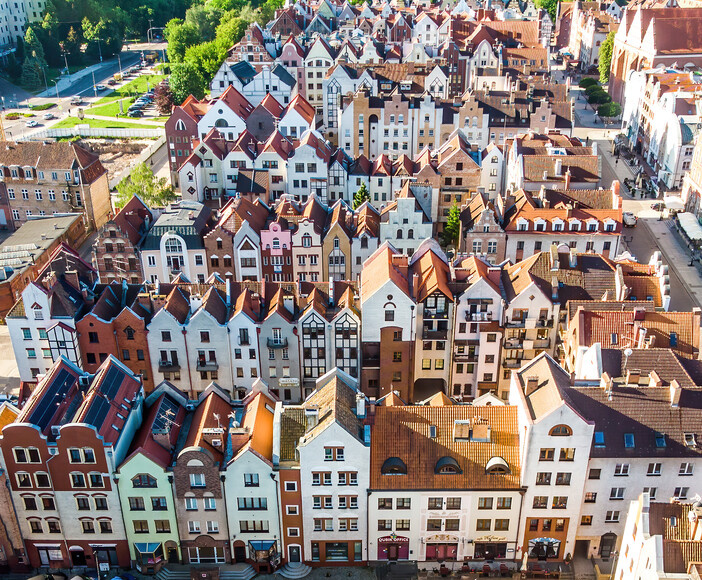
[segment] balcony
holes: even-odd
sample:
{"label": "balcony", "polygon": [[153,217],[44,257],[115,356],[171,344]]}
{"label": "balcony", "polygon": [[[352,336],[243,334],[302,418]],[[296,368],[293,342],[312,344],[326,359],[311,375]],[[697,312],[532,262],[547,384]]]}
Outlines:
{"label": "balcony", "polygon": [[173,361],[160,359],[158,368],[160,372],[168,372],[180,370],[180,366],[178,361]]}
{"label": "balcony", "polygon": [[440,319],[444,320],[448,319],[448,315],[449,315],[448,311],[439,311],[435,309],[428,308],[424,308],[422,315],[423,319]]}
{"label": "balcony", "polygon": [[467,312],[465,317],[467,322],[489,322],[493,320],[493,313],[489,311],[483,312]]}
{"label": "balcony", "polygon": [[524,348],[524,345],[522,341],[523,340],[511,338],[510,339],[506,339],[504,343],[504,348],[507,349],[520,349]]}
{"label": "balcony", "polygon": [[448,330],[430,330],[424,329],[421,337],[425,340],[446,340],[448,335]]}
{"label": "balcony", "polygon": [[288,338],[267,338],[267,347],[273,349],[288,348]]}
{"label": "balcony", "polygon": [[218,370],[218,364],[216,360],[212,360],[198,359],[196,366],[196,370],[201,371],[214,371]]}
{"label": "balcony", "polygon": [[533,348],[536,349],[545,348],[549,348],[550,346],[550,339],[548,338],[544,338],[540,339],[537,339],[533,340]]}
{"label": "balcony", "polygon": [[535,325],[538,328],[552,328],[554,323],[553,318],[547,319],[538,318]]}
{"label": "balcony", "polygon": [[454,353],[454,357],[457,362],[478,362],[478,355],[465,352],[463,353]]}
{"label": "balcony", "polygon": [[525,327],[525,320],[523,319],[519,319],[513,320],[515,319],[511,320],[507,320],[504,325],[509,328],[521,328]]}
{"label": "balcony", "polygon": [[523,360],[522,359],[510,358],[506,358],[503,362],[503,367],[508,368],[520,368],[522,364]]}

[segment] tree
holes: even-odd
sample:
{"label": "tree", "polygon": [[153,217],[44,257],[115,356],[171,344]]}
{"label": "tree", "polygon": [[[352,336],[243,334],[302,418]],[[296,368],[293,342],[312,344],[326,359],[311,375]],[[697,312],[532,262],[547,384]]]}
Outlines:
{"label": "tree", "polygon": [[43,86],[44,86],[43,79],[44,73],[42,69],[46,64],[44,60],[33,56],[26,57],[22,67],[21,80],[22,86],[29,90],[36,90]]}
{"label": "tree", "polygon": [[607,103],[611,101],[611,97],[605,92],[602,89],[601,91],[592,93],[587,99],[589,104],[594,105],[601,105]]}
{"label": "tree", "polygon": [[61,44],[62,53],[66,52],[66,57],[69,63],[74,64],[79,64],[82,60],[81,39],[76,29],[72,25],[66,35],[66,39]]}
{"label": "tree", "polygon": [[371,200],[370,194],[364,181],[354,196],[353,205],[353,209],[356,210],[367,201],[370,202]]}
{"label": "tree", "polygon": [[226,42],[226,39],[215,40],[195,45],[186,50],[184,61],[195,66],[197,70],[201,84],[205,87],[209,87],[209,82],[215,75],[226,57],[229,46]]}
{"label": "tree", "polygon": [[599,106],[597,110],[597,114],[602,118],[612,118],[617,117],[621,114],[622,108],[620,104],[616,102],[609,102]]}
{"label": "tree", "polygon": [[604,92],[604,90],[601,85],[600,86],[597,82],[596,84],[589,86],[584,90],[585,94],[588,98],[591,94],[599,92]]}
{"label": "tree", "polygon": [[535,3],[536,7],[545,9],[548,13],[551,19],[555,24],[556,20],[556,16],[559,0],[536,0]]}
{"label": "tree", "polygon": [[237,16],[239,11],[232,11],[224,15],[220,24],[216,30],[216,37],[218,41],[224,43],[228,48],[239,42],[245,33],[250,23],[246,20]]}
{"label": "tree", "polygon": [[190,62],[176,63],[171,68],[171,73],[169,81],[169,86],[173,96],[174,103],[181,104],[190,94],[199,99],[203,98],[205,93],[203,80],[199,75],[197,67]]}
{"label": "tree", "polygon": [[579,83],[579,87],[583,89],[587,89],[592,86],[595,86],[599,83],[594,78],[590,77],[584,77]]}
{"label": "tree", "polygon": [[215,30],[220,20],[221,13],[211,5],[195,4],[188,9],[185,16],[185,23],[194,26],[197,32],[199,41],[209,41],[215,38]]}
{"label": "tree", "polygon": [[149,167],[144,163],[139,163],[132,171],[129,175],[121,180],[117,186],[118,195],[115,201],[115,206],[119,208],[123,207],[134,195],[138,195],[149,207],[163,207],[177,198],[173,188],[168,182],[167,178],[157,178]]}
{"label": "tree", "polygon": [[182,62],[184,58],[186,50],[190,47],[198,43],[199,39],[196,27],[190,23],[185,23],[180,19],[172,19],[166,26],[164,32],[164,36],[168,43],[168,57],[170,62],[177,63]]}
{"label": "tree", "polygon": [[448,218],[443,230],[442,235],[444,246],[448,246],[453,244],[456,245],[458,241],[461,228],[460,217],[460,209],[457,203],[455,201],[450,208]]}
{"label": "tree", "polygon": [[45,58],[43,47],[38,37],[34,28],[30,26],[27,30],[24,40],[25,48],[25,55],[28,57],[36,57],[44,62]]}
{"label": "tree", "polygon": [[609,81],[615,33],[615,31],[610,32],[605,40],[600,47],[598,68],[600,73],[600,82],[604,84]]}
{"label": "tree", "polygon": [[156,86],[154,93],[155,97],[155,103],[158,110],[161,115],[170,115],[174,104],[173,95],[170,89],[168,82],[164,80]]}

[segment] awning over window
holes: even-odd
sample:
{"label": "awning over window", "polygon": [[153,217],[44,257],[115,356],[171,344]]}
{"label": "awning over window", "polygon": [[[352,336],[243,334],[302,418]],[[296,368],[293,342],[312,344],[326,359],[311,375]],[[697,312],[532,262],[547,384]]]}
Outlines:
{"label": "awning over window", "polygon": [[695,215],[689,212],[679,213],[677,217],[680,226],[689,240],[702,240],[702,229]]}
{"label": "awning over window", "polygon": [[160,543],[136,543],[134,544],[136,551],[142,554],[150,554],[156,552],[161,545]]}
{"label": "awning over window", "polygon": [[266,551],[270,550],[270,548],[274,546],[276,540],[266,540],[262,541],[250,541],[249,544],[252,549],[256,551]]}

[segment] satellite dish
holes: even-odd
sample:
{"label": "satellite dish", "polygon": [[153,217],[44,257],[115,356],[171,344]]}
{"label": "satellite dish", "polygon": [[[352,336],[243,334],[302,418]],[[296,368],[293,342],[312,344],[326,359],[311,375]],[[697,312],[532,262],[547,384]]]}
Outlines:
{"label": "satellite dish", "polygon": [[628,358],[633,354],[633,350],[631,348],[627,348],[624,352],[624,355]]}

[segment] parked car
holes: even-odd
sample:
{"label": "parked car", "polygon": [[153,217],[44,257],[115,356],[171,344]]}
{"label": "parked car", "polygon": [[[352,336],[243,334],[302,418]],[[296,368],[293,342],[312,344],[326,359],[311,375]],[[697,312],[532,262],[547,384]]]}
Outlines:
{"label": "parked car", "polygon": [[103,91],[107,89],[106,85],[102,84],[97,84],[96,87],[97,91]]}
{"label": "parked car", "polygon": [[50,120],[55,118],[55,115],[52,113],[48,112],[44,114],[43,117],[46,120]]}
{"label": "parked car", "polygon": [[128,111],[127,115],[130,117],[142,117],[145,115],[144,114],[141,110],[135,109],[136,110],[132,110]]}
{"label": "parked car", "polygon": [[111,86],[115,86],[116,85],[116,81],[114,79],[110,79],[107,81],[107,85]]}
{"label": "parked car", "polygon": [[82,104],[82,100],[80,97],[76,97],[71,99],[70,104],[74,106],[79,106]]}
{"label": "parked car", "polygon": [[26,123],[27,127],[37,127],[39,123],[35,120],[31,119],[33,120],[30,120]]}
{"label": "parked car", "polygon": [[631,212],[623,212],[623,223],[625,227],[635,227],[638,219],[636,215]]}

